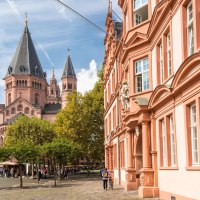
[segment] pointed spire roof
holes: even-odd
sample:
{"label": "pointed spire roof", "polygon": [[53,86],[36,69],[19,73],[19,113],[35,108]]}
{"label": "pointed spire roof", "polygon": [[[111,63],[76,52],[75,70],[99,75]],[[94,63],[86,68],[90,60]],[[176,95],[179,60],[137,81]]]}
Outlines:
{"label": "pointed spire roof", "polygon": [[29,75],[38,77],[44,79],[46,78],[41,65],[31,37],[28,27],[28,22],[27,17],[26,15],[25,22],[25,27],[19,43],[13,58],[8,68],[5,78],[10,75]]}
{"label": "pointed spire roof", "polygon": [[[73,66],[69,53],[68,54],[68,55],[65,65],[64,70],[62,75],[62,79],[65,78],[72,78],[76,79],[76,76]],[[69,48],[68,51],[69,52]]]}

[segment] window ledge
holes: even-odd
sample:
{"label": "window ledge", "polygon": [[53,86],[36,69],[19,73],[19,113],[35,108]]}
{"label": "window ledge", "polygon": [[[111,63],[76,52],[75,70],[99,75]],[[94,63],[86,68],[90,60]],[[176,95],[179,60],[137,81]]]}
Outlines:
{"label": "window ledge", "polygon": [[172,167],[160,167],[159,170],[179,170],[178,166],[174,166]]}
{"label": "window ledge", "polygon": [[186,166],[186,170],[191,171],[200,171],[200,165],[198,166]]}

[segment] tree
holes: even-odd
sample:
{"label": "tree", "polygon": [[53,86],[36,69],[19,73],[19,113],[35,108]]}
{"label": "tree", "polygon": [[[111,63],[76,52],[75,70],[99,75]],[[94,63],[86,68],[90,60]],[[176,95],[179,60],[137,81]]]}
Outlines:
{"label": "tree", "polygon": [[22,164],[25,163],[30,162],[36,159],[38,155],[37,147],[31,143],[27,140],[28,141],[19,141],[11,146],[10,149],[10,155],[16,158],[18,162],[19,166],[20,180],[20,185],[21,189],[23,187],[22,176]]}
{"label": "tree", "polygon": [[90,159],[97,160],[102,160],[104,156],[104,148],[103,143],[104,139],[103,122],[103,99],[102,76],[102,70],[99,73],[99,79],[92,90],[82,95],[79,92],[69,93],[67,97],[67,104],[65,108],[58,114],[56,119],[55,126],[56,133],[59,135],[63,135],[68,138],[81,145],[83,155],[85,155],[88,159],[88,163]]}
{"label": "tree", "polygon": [[57,137],[59,138],[55,138],[51,143],[47,143],[41,146],[40,149],[40,155],[43,157],[45,157],[54,161],[54,168],[55,184],[56,187],[56,169],[57,163],[59,166],[59,170],[61,169],[62,165],[64,165],[68,163],[68,162],[72,162],[73,160],[79,156],[80,152],[80,147],[78,144],[71,141],[66,138],[62,137]]}
{"label": "tree", "polygon": [[33,117],[34,118],[29,118],[25,116],[21,116],[12,124],[8,126],[6,133],[5,144],[5,146],[12,146],[12,145],[21,141],[29,141],[30,144],[36,145],[43,144],[43,143],[52,141],[55,136],[53,125],[53,124],[48,121]]}
{"label": "tree", "polygon": [[9,158],[11,153],[10,154],[10,149],[6,147],[0,147],[0,161],[4,161],[8,159]]}

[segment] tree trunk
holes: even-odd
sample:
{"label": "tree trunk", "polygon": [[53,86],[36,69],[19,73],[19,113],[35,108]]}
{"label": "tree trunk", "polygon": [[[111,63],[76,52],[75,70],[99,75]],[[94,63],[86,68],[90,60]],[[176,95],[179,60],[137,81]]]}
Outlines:
{"label": "tree trunk", "polygon": [[32,176],[34,179],[34,162],[32,162]]}
{"label": "tree trunk", "polygon": [[23,165],[19,164],[19,168],[20,176],[20,188],[24,187],[23,186],[22,177],[22,166]]}

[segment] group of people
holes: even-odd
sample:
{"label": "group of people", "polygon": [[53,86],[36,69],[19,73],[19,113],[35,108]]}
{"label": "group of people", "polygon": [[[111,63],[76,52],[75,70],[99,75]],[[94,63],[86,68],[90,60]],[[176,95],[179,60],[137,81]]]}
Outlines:
{"label": "group of people", "polygon": [[11,167],[13,168],[6,168],[2,167],[4,168],[0,168],[0,176],[5,178],[10,177],[12,178],[20,176],[19,175],[19,169],[17,168]]}
{"label": "group of people", "polygon": [[103,186],[104,190],[107,190],[108,188],[108,182],[109,184],[109,189],[113,189],[113,180],[111,174],[107,169],[106,167],[105,169],[100,171],[103,182]]}

